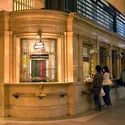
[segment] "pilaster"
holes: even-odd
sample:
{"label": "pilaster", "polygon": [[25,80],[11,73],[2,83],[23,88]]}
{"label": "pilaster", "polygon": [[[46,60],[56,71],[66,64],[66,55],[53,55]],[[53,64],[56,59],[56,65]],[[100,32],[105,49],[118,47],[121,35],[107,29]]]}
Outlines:
{"label": "pilaster", "polygon": [[73,56],[74,52],[73,54],[73,43],[74,41],[73,36],[73,32],[67,32],[67,40],[66,45],[67,43],[67,49],[66,47],[67,51],[66,50],[67,54],[66,57],[67,55],[67,73],[68,71],[67,78],[68,82],[73,82],[74,80],[73,76],[73,72],[76,68],[74,67],[76,67],[74,63],[72,62],[74,61],[73,58],[74,54]]}
{"label": "pilaster", "polygon": [[96,61],[97,59],[96,65],[100,65],[100,45],[99,47],[100,42],[97,37],[96,42],[97,54],[96,53],[97,58]]}
{"label": "pilaster", "polygon": [[0,103],[0,115],[1,117],[5,117],[9,115],[9,98],[8,94],[9,94],[8,88],[3,84],[5,83],[9,83],[9,70],[10,72],[9,65],[9,49],[10,51],[9,47],[10,43],[9,42],[10,33],[9,28],[9,13],[5,11],[1,11],[0,14],[0,100],[1,98]]}
{"label": "pilaster", "polygon": [[109,60],[109,65],[108,63],[110,71],[111,75],[112,73],[112,45],[109,45],[109,55],[110,53]]}

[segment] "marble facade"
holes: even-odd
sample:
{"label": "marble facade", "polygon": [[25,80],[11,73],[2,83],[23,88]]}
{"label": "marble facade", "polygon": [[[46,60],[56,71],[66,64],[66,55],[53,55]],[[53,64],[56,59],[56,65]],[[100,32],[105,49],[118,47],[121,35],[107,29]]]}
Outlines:
{"label": "marble facade", "polygon": [[[103,44],[108,46],[110,51],[116,47],[120,50],[124,50],[125,44],[125,39],[119,36],[115,33],[109,31],[105,28],[85,18],[81,17],[75,13],[70,13],[68,14],[63,12],[48,10],[28,10],[24,11],[11,12],[1,11],[0,14],[0,61],[0,99],[0,116],[3,117],[31,118],[47,118],[58,117],[68,115],[75,115],[83,112],[91,108],[91,100],[89,95],[83,95],[81,92],[88,89],[88,87],[85,83],[83,77],[83,51],[83,45],[87,43],[93,48],[99,48]],[[41,29],[43,38],[53,38],[57,40],[57,81],[53,82],[38,83],[26,82],[20,82],[20,38],[33,38],[37,37],[37,30]],[[112,91],[112,97],[115,101],[124,96],[124,92],[121,88],[117,88],[116,92],[114,88]],[[99,63],[99,53],[95,53],[92,57],[93,61],[93,67]],[[112,69],[111,57],[107,57],[107,65]],[[60,96],[60,92],[67,93],[62,99]],[[121,71],[120,64],[119,63],[118,72],[118,79]],[[15,98],[14,94],[17,94],[18,98]],[[89,38],[89,43],[85,40]],[[40,91],[44,95],[39,95]],[[120,62],[120,58],[116,61]],[[116,95],[119,95],[116,99]],[[39,96],[42,98],[40,100]]]}

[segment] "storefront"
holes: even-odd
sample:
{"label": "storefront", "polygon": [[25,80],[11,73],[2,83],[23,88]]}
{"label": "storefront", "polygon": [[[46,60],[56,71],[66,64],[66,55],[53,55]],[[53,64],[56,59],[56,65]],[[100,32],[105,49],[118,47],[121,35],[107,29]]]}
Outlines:
{"label": "storefront", "polygon": [[[47,10],[43,10],[29,10],[23,11],[7,12],[1,11],[0,14],[1,19],[5,20],[0,26],[2,30],[0,32],[1,48],[1,60],[0,65],[1,70],[0,74],[1,90],[0,96],[2,100],[0,103],[1,106],[0,111],[1,111],[0,116],[5,117],[12,116],[10,117],[27,118],[48,118],[64,116],[69,115],[75,115],[83,112],[91,108],[92,103],[88,100],[89,96],[82,93],[84,91],[88,90],[88,82],[92,77],[95,73],[95,67],[98,63],[102,66],[107,65],[109,66],[111,73],[113,73],[114,78],[119,78],[121,70],[124,66],[124,59],[117,55],[122,52],[124,54],[125,40],[117,35],[93,23],[89,20],[80,16],[75,13],[68,13],[57,11]],[[113,99],[116,100],[116,94],[113,89],[112,95]],[[124,94],[124,92],[120,87],[117,91],[121,91],[121,98]]]}

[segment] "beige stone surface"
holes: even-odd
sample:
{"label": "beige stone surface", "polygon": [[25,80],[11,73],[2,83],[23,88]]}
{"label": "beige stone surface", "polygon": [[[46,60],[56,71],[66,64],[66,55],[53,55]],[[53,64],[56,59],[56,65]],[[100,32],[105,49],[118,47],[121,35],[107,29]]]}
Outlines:
{"label": "beige stone surface", "polygon": [[[1,111],[0,116],[5,117],[9,116],[13,117],[28,118],[49,118],[70,115],[75,115],[83,112],[93,107],[92,97],[93,96],[81,93],[89,88],[87,84],[83,80],[83,50],[83,45],[88,43],[90,47],[94,49],[98,48],[102,43],[109,46],[110,51],[115,48],[124,49],[125,45],[125,39],[119,36],[115,33],[109,31],[105,28],[101,26],[94,23],[88,19],[80,17],[76,13],[72,13],[68,14],[63,12],[46,10],[25,10],[27,11],[10,12],[10,13],[3,11],[0,12],[0,51],[1,49],[0,56],[0,73],[0,111]],[[36,38],[39,29],[41,29],[43,38],[47,38],[56,39],[57,43],[57,77],[58,77],[56,82],[51,84],[46,83],[42,84],[41,82],[41,90],[40,88],[40,84],[36,84],[24,83],[20,82],[20,38]],[[123,88],[119,87],[111,90],[111,96],[113,104],[120,98],[124,97],[125,93]],[[91,59],[93,59],[93,66],[99,64],[99,53],[91,55]],[[111,70],[112,64],[111,56],[107,59],[107,63]],[[68,95],[61,99],[59,94],[61,91],[66,92]],[[38,96],[40,92],[48,95],[40,100]],[[18,92],[20,97],[17,99],[12,96]],[[118,73],[117,77],[119,77],[120,71],[120,66],[117,67]],[[91,66],[91,73],[94,73],[94,70]],[[120,59],[116,60],[120,63]],[[59,93],[54,95],[53,93]]]}

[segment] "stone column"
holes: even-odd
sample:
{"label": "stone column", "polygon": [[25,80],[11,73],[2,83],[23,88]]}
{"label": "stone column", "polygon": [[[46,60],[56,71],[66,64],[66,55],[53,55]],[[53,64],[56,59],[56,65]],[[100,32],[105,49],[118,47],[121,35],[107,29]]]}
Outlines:
{"label": "stone column", "polygon": [[79,53],[79,70],[78,68],[79,71],[80,83],[83,83],[83,74],[84,76],[83,71],[83,38],[79,36],[79,49],[78,47]]}
{"label": "stone column", "polygon": [[105,52],[106,60],[106,64],[110,69],[110,63],[111,53],[110,46],[106,45],[106,54]]}
{"label": "stone column", "polygon": [[73,82],[73,81],[77,82],[77,79],[78,75],[77,77],[78,73],[77,75],[78,71],[78,64],[77,53],[78,55],[77,51],[78,43],[77,36],[72,32],[67,32],[67,39],[66,43],[67,49],[66,47],[67,51],[66,49],[67,54],[66,52],[67,60],[67,69],[68,75],[67,73],[68,81],[69,82]]}
{"label": "stone column", "polygon": [[95,60],[97,60],[96,65],[100,65],[100,45],[99,47],[100,42],[97,37],[96,46],[97,50],[97,54],[95,55],[97,55],[97,59]]}
{"label": "stone column", "polygon": [[108,63],[110,72],[112,75],[112,46],[110,44],[109,49],[109,55],[110,53],[109,60],[109,65]]}
{"label": "stone column", "polygon": [[15,67],[15,73],[16,71],[15,75],[16,79],[15,77],[15,82],[19,83],[20,79],[20,56],[21,58],[20,51],[20,47],[21,49],[20,44],[20,38],[16,38],[16,43],[15,47],[16,45],[15,50],[16,54],[14,55],[16,56],[15,58],[16,60],[15,61],[15,65],[16,69]]}
{"label": "stone column", "polygon": [[65,80],[64,81],[65,77],[64,74],[65,76],[65,71],[64,67],[65,63],[65,55],[64,50],[65,52],[65,45],[64,47],[65,43],[64,42],[65,40],[63,36],[61,37],[59,37],[57,41],[57,58],[58,56],[57,60],[58,64],[57,66],[58,72],[57,70],[58,77],[58,81],[60,82],[64,82]]}
{"label": "stone column", "polygon": [[[72,115],[73,115],[83,112],[84,109],[85,111],[85,107],[83,105],[83,97],[81,96],[81,92],[84,86],[82,83],[83,83],[83,78],[82,74],[83,70],[83,62],[82,58],[83,60],[82,51],[83,47],[82,43],[82,39],[78,34],[70,33],[72,32],[68,33],[69,37],[67,43],[68,41],[68,51],[66,52],[70,53],[68,55],[70,67],[70,69],[72,65],[73,69],[71,71],[71,69],[69,70],[70,72],[68,72],[68,76],[72,75],[70,74],[71,72],[72,71],[74,81],[73,84],[71,84],[68,88],[68,104],[69,114]],[[72,36],[72,40],[71,41],[71,36]],[[71,53],[72,51],[72,55]],[[71,47],[73,48],[70,48]],[[86,104],[85,105],[86,107]]]}
{"label": "stone column", "polygon": [[1,117],[5,117],[9,115],[9,92],[8,87],[3,84],[5,83],[9,83],[9,34],[10,36],[9,27],[9,13],[4,11],[1,11],[0,14],[0,30],[1,28],[0,33],[0,115]]}
{"label": "stone column", "polygon": [[67,45],[67,32],[65,32],[64,35],[64,58],[65,56],[64,62],[65,63],[64,66],[65,71],[64,69],[65,73],[64,72],[65,75],[65,82],[68,82],[68,57],[67,52],[68,54],[67,50],[68,52]]}
{"label": "stone column", "polygon": [[[121,67],[122,63],[122,57],[120,57],[119,62],[119,77],[120,79],[120,75],[122,71],[122,65]],[[120,55],[122,51],[122,50],[120,47]]]}
{"label": "stone column", "polygon": [[91,67],[91,74],[95,74],[95,67],[98,63],[99,65],[99,52],[97,48],[97,43],[95,43],[97,42],[93,43],[92,48],[94,51],[98,51],[96,52],[94,52],[91,56],[91,63],[90,61]]}
{"label": "stone column", "polygon": [[12,82],[14,83],[18,82],[16,80],[16,36],[14,35],[12,35],[12,69],[13,67],[12,74]]}
{"label": "stone column", "polygon": [[117,53],[118,53],[117,64],[117,78],[120,78],[121,68],[121,56],[120,58],[121,49],[119,49]]}

